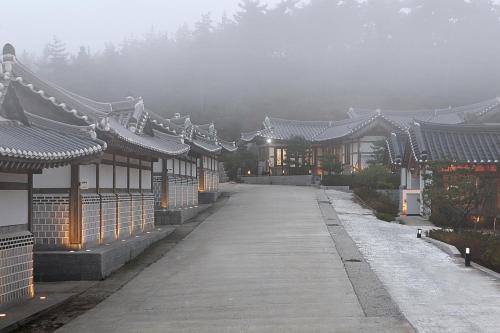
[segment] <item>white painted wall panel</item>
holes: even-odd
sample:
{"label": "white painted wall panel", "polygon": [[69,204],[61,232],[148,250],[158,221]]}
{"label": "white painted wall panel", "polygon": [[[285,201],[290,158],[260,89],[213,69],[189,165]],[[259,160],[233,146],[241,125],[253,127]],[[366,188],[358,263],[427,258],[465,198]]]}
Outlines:
{"label": "white painted wall panel", "polygon": [[79,166],[80,172],[80,182],[82,183],[86,183],[86,185],[82,184],[82,186],[88,188],[88,189],[92,189],[96,188],[96,166],[92,164],[93,165],[81,165]]}
{"label": "white painted wall panel", "polygon": [[151,189],[151,171],[149,170],[142,170],[142,188],[145,189]]}
{"label": "white painted wall panel", "polygon": [[127,168],[125,167],[120,166],[116,166],[116,188],[121,189],[127,189]]}
{"label": "white painted wall panel", "polygon": [[111,165],[104,164],[100,164],[99,184],[100,188],[104,188],[111,189],[113,188],[113,166]]}
{"label": "white painted wall panel", "polygon": [[130,188],[133,189],[138,189],[140,188],[139,183],[139,171],[141,170],[134,168],[130,168]]}
{"label": "white painted wall panel", "polygon": [[155,173],[160,173],[162,172],[163,164],[163,160],[161,159],[160,158],[158,162],[154,162],[153,165],[153,169]]}
{"label": "white painted wall panel", "polygon": [[68,165],[64,167],[44,169],[42,174],[37,174],[33,175],[33,188],[71,188],[71,166]]}
{"label": "white painted wall panel", "polygon": [[16,225],[28,223],[28,190],[0,190],[0,226]]}

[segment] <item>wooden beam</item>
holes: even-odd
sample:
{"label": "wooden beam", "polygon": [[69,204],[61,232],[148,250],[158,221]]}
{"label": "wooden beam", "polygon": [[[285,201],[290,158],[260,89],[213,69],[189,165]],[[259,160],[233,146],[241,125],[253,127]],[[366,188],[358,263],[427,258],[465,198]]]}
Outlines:
{"label": "wooden beam", "polygon": [[79,171],[79,165],[71,164],[71,178],[70,201],[70,212],[69,231],[69,235],[70,245],[81,245],[82,237],[81,215],[80,194]]}

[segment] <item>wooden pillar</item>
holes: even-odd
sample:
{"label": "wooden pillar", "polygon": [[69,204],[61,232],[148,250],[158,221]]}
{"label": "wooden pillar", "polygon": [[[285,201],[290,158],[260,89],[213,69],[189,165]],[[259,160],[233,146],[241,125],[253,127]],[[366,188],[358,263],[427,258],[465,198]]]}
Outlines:
{"label": "wooden pillar", "polygon": [[29,231],[33,231],[32,224],[32,220],[33,200],[33,174],[31,171],[28,175],[28,229]]}
{"label": "wooden pillar", "polygon": [[162,188],[161,207],[165,209],[167,209],[169,205],[168,196],[168,172],[167,161],[166,159],[162,159],[162,179],[161,177],[162,183]]}
{"label": "wooden pillar", "polygon": [[80,196],[79,168],[79,165],[71,165],[71,177],[70,200],[70,204],[69,237],[70,245],[75,246],[81,245],[82,237],[81,213]]}

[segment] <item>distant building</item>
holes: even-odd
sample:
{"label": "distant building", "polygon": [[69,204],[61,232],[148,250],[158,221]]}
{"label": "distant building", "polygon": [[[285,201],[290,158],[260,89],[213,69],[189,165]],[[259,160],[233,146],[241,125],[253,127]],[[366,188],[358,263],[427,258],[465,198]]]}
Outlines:
{"label": "distant building", "polygon": [[[241,140],[257,148],[259,170],[250,170],[253,175],[285,175],[312,174],[318,176],[330,173],[322,165],[322,160],[327,156],[333,156],[344,165],[344,173],[356,172],[366,167],[369,161],[373,159],[373,145],[377,142],[384,141],[391,136],[404,134],[414,121],[421,121],[446,124],[458,124],[466,122],[473,122],[477,123],[499,121],[500,105],[498,98],[467,106],[434,110],[400,111],[360,109],[351,108],[348,112],[348,119],[337,121],[305,121],[289,120],[266,117],[261,129],[252,132],[242,133]],[[288,152],[288,141],[295,137],[302,137],[310,143],[311,147],[303,156],[291,156]]]}

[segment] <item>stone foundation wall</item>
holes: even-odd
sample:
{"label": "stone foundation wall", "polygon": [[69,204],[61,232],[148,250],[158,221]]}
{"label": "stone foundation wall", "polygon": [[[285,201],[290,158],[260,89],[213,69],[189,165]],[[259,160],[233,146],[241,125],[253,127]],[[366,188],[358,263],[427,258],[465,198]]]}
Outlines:
{"label": "stone foundation wall", "polygon": [[101,206],[100,201],[100,195],[93,193],[82,193],[81,196],[81,210],[82,232],[82,247],[86,247],[95,245],[100,243],[100,225],[101,224],[100,217],[101,213],[100,210]]}
{"label": "stone foundation wall", "polygon": [[69,194],[33,194],[32,221],[32,231],[34,239],[36,249],[59,248],[66,248],[69,244]]}
{"label": "stone foundation wall", "polygon": [[154,214],[155,208],[155,198],[153,193],[145,193],[142,195],[143,205],[142,215],[143,221],[143,231],[150,231],[154,229],[155,223],[155,218]]}
{"label": "stone foundation wall", "polygon": [[118,193],[117,196],[117,208],[118,216],[117,223],[118,239],[123,239],[128,238],[131,234],[131,220],[132,216],[131,203],[131,198],[130,194],[126,193]]}
{"label": "stone foundation wall", "polygon": [[117,227],[117,198],[116,194],[112,193],[105,193],[100,195],[101,197],[101,242],[108,242],[112,241],[116,239]]}
{"label": "stone foundation wall", "polygon": [[33,297],[34,293],[33,282],[33,249],[34,239],[32,234],[26,230],[21,232],[0,234],[0,305],[2,305],[15,301]]}
{"label": "stone foundation wall", "polygon": [[131,229],[132,235],[136,235],[142,232],[143,216],[143,198],[141,193],[132,193],[131,196]]}

